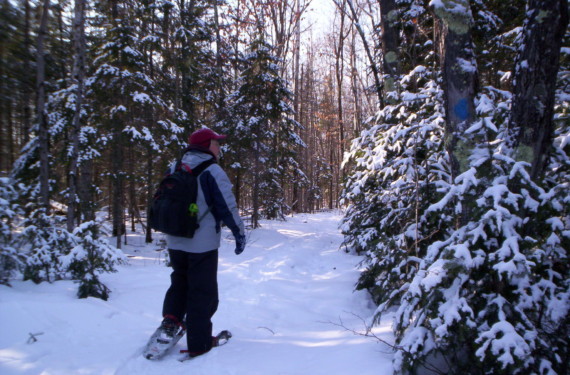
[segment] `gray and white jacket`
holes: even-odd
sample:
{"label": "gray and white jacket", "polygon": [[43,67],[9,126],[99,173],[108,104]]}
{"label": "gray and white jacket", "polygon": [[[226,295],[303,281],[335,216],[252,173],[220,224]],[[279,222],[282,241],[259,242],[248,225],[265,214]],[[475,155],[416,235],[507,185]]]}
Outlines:
{"label": "gray and white jacket", "polygon": [[[192,253],[202,253],[219,248],[221,239],[221,221],[232,231],[234,237],[245,235],[244,224],[240,217],[231,183],[227,175],[218,164],[210,164],[199,176],[197,201],[198,209],[198,216],[201,220],[193,238],[189,238],[166,235],[167,244],[169,249],[186,251]],[[197,150],[190,150],[183,155],[182,163],[193,169],[203,162],[213,158],[213,155]],[[175,164],[169,169],[174,172]]]}

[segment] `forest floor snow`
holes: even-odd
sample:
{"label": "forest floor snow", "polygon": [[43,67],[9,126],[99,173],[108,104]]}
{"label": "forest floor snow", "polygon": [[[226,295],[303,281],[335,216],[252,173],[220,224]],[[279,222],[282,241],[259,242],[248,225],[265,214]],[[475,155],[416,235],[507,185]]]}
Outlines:
{"label": "forest floor snow", "polygon": [[[373,338],[362,336],[374,312],[374,306],[365,291],[354,291],[361,257],[350,255],[339,249],[342,237],[337,227],[341,218],[339,212],[289,216],[286,221],[261,221],[262,227],[250,232],[245,252],[237,257],[234,253],[234,243],[229,231],[224,230],[219,263],[220,306],[213,320],[215,333],[226,328],[234,334],[228,344],[190,361],[179,363],[179,351],[185,348],[185,338],[161,361],[149,361],[140,356],[144,345],[161,321],[162,300],[169,283],[170,269],[165,265],[164,254],[155,244],[146,245],[142,234],[130,234],[123,250],[129,257],[129,264],[118,266],[118,272],[102,275],[102,280],[111,290],[109,301],[76,298],[77,285],[70,281],[37,284],[14,280],[12,287],[0,286],[0,374],[40,374],[44,375],[93,374],[160,374],[311,375],[392,374],[391,365],[392,353],[390,347]],[[388,316],[380,325],[374,327],[372,333],[388,343],[394,340]]]}

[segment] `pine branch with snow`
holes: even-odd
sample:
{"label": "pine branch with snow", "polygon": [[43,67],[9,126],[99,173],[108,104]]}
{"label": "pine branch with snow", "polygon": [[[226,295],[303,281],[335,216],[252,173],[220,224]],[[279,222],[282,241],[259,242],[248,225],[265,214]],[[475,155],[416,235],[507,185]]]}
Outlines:
{"label": "pine branch with snow", "polygon": [[15,239],[13,233],[18,217],[22,211],[22,207],[18,204],[19,200],[19,192],[15,185],[13,180],[4,177],[0,179],[0,284],[4,284],[9,285],[10,280],[17,269],[21,267],[23,263],[23,256],[17,249],[14,242]]}

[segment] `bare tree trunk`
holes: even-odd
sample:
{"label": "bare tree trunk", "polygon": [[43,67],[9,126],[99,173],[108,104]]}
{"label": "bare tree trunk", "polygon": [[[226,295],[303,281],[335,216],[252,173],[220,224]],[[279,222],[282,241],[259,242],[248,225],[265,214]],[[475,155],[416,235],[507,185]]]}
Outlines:
{"label": "bare tree trunk", "polygon": [[[26,145],[29,141],[32,118],[32,112],[31,103],[33,96],[33,87],[28,79],[24,86],[24,113],[22,135],[23,135],[22,144]],[[31,47],[32,43],[30,35],[30,23],[31,13],[29,1],[25,0],[24,5],[25,12],[24,35],[24,49],[26,56],[24,62],[24,68],[27,73],[31,70],[31,63],[30,59],[31,55]]]}
{"label": "bare tree trunk", "polygon": [[7,138],[6,141],[7,146],[5,152],[7,156],[7,160],[6,170],[10,169],[14,162],[14,158],[16,150],[15,143],[16,141],[14,135],[14,124],[12,110],[13,106],[11,100],[7,98],[5,102],[5,111],[6,133]]}
{"label": "bare tree trunk", "polygon": [[[354,6],[352,0],[346,0],[351,12],[351,17],[354,24],[362,40],[363,45],[370,64],[370,67],[373,74],[375,85],[375,90],[377,94],[378,100],[380,107],[384,107],[384,101],[382,91],[382,84],[380,78],[380,73],[373,54],[365,35],[364,31],[360,25],[358,15]],[[338,0],[335,0],[335,4],[339,7]]]}
{"label": "bare tree trunk", "polygon": [[223,69],[222,46],[222,40],[220,32],[219,18],[218,9],[218,3],[214,2],[213,6],[214,8],[214,17],[216,36],[216,59],[217,81],[216,102],[217,106],[216,110],[217,116],[217,121],[222,121],[226,116],[224,109],[225,96],[223,83],[224,79]]}
{"label": "bare tree trunk", "polygon": [[[287,62],[286,56],[289,54],[289,49],[292,37],[295,36],[297,25],[310,3],[310,1],[300,0],[280,0],[282,1],[268,2],[268,12],[270,15],[270,20],[273,27],[274,44],[276,48],[275,54],[283,63]],[[286,68],[281,71],[285,72]]]}
{"label": "bare tree trunk", "polygon": [[252,215],[252,228],[255,229],[259,227],[259,211],[260,207],[259,200],[260,175],[261,171],[260,160],[259,162],[260,152],[259,148],[258,141],[254,141],[254,161],[254,173],[252,197],[253,202]]}
{"label": "bare tree trunk", "polygon": [[7,80],[5,77],[4,67],[7,65],[4,61],[5,58],[4,45],[0,40],[0,173],[9,170],[11,165],[8,161],[10,157],[8,153],[8,128],[7,91]]}
{"label": "bare tree trunk", "polygon": [[154,184],[152,183],[153,177],[153,150],[151,145],[147,145],[147,174],[146,178],[147,182],[146,195],[146,201],[147,205],[146,214],[147,226],[146,224],[145,243],[152,243],[152,230],[149,225],[150,213],[150,208],[153,200]]}
{"label": "bare tree trunk", "polygon": [[112,187],[111,191],[112,195],[113,236],[116,236],[116,247],[120,249],[121,247],[121,236],[123,233],[124,217],[124,186],[123,163],[123,147],[121,133],[120,129],[115,129],[113,136],[112,146],[112,174],[111,172]]}
{"label": "bare tree trunk", "polygon": [[546,165],[550,148],[552,144],[554,103],[556,84],[562,40],[568,24],[568,0],[530,0],[528,4],[527,15],[522,35],[524,39],[515,70],[514,81],[512,110],[509,124],[510,134],[510,143],[514,150],[515,160],[523,160],[531,163],[531,177],[535,179],[541,176]]}
{"label": "bare tree trunk", "polygon": [[399,73],[398,60],[399,62],[399,43],[397,22],[399,18],[399,16],[395,0],[380,0],[381,23],[382,29],[382,44],[381,42],[383,57],[384,87],[385,93],[397,90],[396,84]]}
{"label": "bare tree trunk", "polygon": [[271,20],[272,22],[276,48],[275,53],[278,58],[282,58],[286,47],[285,44],[289,42],[289,39],[286,37],[285,22],[289,0],[282,0],[280,1],[271,3],[271,6],[269,6],[269,11],[271,15]]}
{"label": "bare tree trunk", "polygon": [[[112,214],[113,236],[116,236],[116,247],[121,249],[121,235],[123,234],[124,218],[124,180],[125,176],[124,169],[124,151],[123,153],[124,141],[123,133],[125,122],[124,116],[114,116],[112,123],[112,138],[110,148],[111,156],[110,165],[110,213]],[[113,0],[110,5],[113,25],[117,26],[120,21],[118,9],[118,0]],[[122,98],[117,98],[117,105],[124,105]]]}
{"label": "bare tree trunk", "polygon": [[74,83],[76,87],[75,92],[75,111],[72,122],[72,132],[71,136],[72,148],[70,157],[69,186],[69,190],[67,218],[67,229],[70,233],[74,228],[75,224],[77,201],[78,179],[79,147],[79,139],[81,124],[81,109],[83,101],[83,90],[85,74],[85,60],[84,9],[85,7],[84,0],[75,0],[75,12],[73,24],[74,52],[74,61],[72,77]]}
{"label": "bare tree trunk", "polygon": [[239,210],[242,206],[241,181],[241,171],[239,168],[236,170],[235,183],[235,190],[236,204]]}
{"label": "bare tree trunk", "polygon": [[[138,202],[136,194],[136,183],[133,175],[129,180],[128,192],[129,196],[129,215],[131,219],[131,232],[134,233],[136,232],[136,219],[138,211]],[[134,161],[131,154],[130,161],[132,164]]]}
{"label": "bare tree trunk", "polygon": [[90,221],[95,220],[95,211],[93,173],[93,160],[84,160],[81,164],[81,173],[79,173],[78,189],[79,203],[79,212],[84,221]]}
{"label": "bare tree trunk", "polygon": [[[356,33],[354,29],[351,36],[350,55],[350,76],[352,96],[354,101],[353,108],[353,124],[351,132],[348,137],[352,138],[360,134],[362,121],[362,111],[361,100],[362,94],[359,89],[358,82],[357,52],[356,41]],[[344,159],[344,152],[342,156]]]}
{"label": "bare tree trunk", "polygon": [[47,31],[47,25],[49,12],[50,0],[44,0],[40,26],[37,39],[37,114],[38,128],[39,148],[40,162],[40,204],[49,214],[49,171],[48,126],[47,115],[45,111],[46,96],[45,89],[45,69],[44,42]]}
{"label": "bare tree trunk", "polygon": [[470,28],[472,24],[472,18],[469,5],[469,0],[449,0],[448,3],[457,2],[456,7],[466,9],[465,13],[451,12],[445,6],[433,8],[439,19],[437,23],[439,55],[442,63],[444,92],[446,113],[445,142],[451,161],[452,177],[453,179],[468,168],[468,159],[473,143],[464,137],[465,132],[473,122],[475,117],[474,98],[477,88],[477,69],[474,54]]}
{"label": "bare tree trunk", "polygon": [[[300,97],[301,91],[299,86],[300,84],[300,76],[299,78],[300,70],[299,68],[300,64],[300,55],[301,33],[300,26],[301,28],[300,17],[298,17],[295,26],[295,32],[293,66],[294,96],[293,100],[294,118],[295,121],[300,122],[300,115],[299,111],[300,107]],[[300,212],[299,207],[301,206],[300,199],[300,191],[299,184],[294,182],[292,189],[292,203],[291,208],[293,213]],[[298,0],[296,13],[300,13],[300,4]],[[298,148],[297,152],[301,151],[301,148]]]}
{"label": "bare tree trunk", "polygon": [[[141,223],[145,232],[145,243],[152,243],[153,239],[152,234],[152,229],[149,224],[150,220],[150,210],[154,197],[156,186],[154,179],[154,164],[153,160],[155,154],[152,145],[148,144],[146,148],[146,199],[144,200],[146,204],[145,215],[146,213],[146,224]],[[165,2],[162,9],[164,13],[161,26],[162,30],[163,42],[165,46],[165,52],[166,57],[162,64],[160,70],[164,72],[168,71],[168,64],[172,63],[174,53],[171,45],[169,36],[170,22],[170,14],[173,4]],[[156,120],[156,115],[154,109],[146,109],[146,117],[148,120],[148,128],[152,134]],[[148,51],[148,59],[150,66],[150,76],[153,81],[155,80],[155,70],[153,57],[154,47]],[[156,20],[156,16],[153,10],[153,17],[151,26],[153,35],[155,34]],[[137,206],[136,211],[140,218],[140,213]],[[175,93],[178,89],[174,88]]]}
{"label": "bare tree trunk", "polygon": [[310,188],[312,179],[311,174],[311,164],[309,157],[309,150],[313,150],[311,146],[311,141],[310,134],[311,124],[309,120],[309,114],[308,114],[310,106],[307,99],[309,94],[305,74],[305,66],[301,65],[299,68],[299,76],[300,74],[299,83],[299,121],[304,125],[300,135],[306,142],[307,146],[300,151],[303,156],[301,159],[301,168],[305,173],[308,179],[307,185],[299,188],[299,193],[298,197],[299,201],[298,208],[298,212],[307,212],[308,207],[307,202],[307,186]]}
{"label": "bare tree trunk", "polygon": [[[338,44],[335,49],[335,72],[337,84],[337,111],[339,130],[339,139],[341,155],[344,155],[344,129],[343,96],[344,61],[344,43],[348,33],[344,33],[345,14],[346,0],[342,1],[340,16],[341,17],[338,41]],[[339,173],[344,174],[343,169]]]}

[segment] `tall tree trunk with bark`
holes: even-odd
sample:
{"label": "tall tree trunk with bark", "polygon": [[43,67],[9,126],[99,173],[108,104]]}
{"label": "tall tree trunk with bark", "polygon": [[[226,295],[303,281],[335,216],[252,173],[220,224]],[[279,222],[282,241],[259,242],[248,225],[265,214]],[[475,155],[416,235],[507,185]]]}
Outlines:
{"label": "tall tree trunk with bark", "polygon": [[38,128],[39,148],[40,170],[40,205],[46,209],[46,212],[49,212],[49,172],[48,123],[47,115],[45,106],[46,102],[45,81],[45,58],[44,43],[47,32],[47,28],[50,0],[44,0],[43,5],[40,27],[38,32],[37,43],[37,116]]}
{"label": "tall tree trunk with bark", "polygon": [[260,194],[259,192],[261,180],[260,182],[261,166],[260,161],[261,153],[258,141],[256,140],[253,147],[254,153],[254,176],[253,180],[252,203],[252,215],[251,219],[252,225],[252,229],[255,229],[259,227],[260,209]]}
{"label": "tall tree trunk with bark", "polygon": [[7,171],[10,169],[11,163],[9,163],[10,157],[8,153],[9,152],[8,141],[8,117],[7,92],[8,92],[6,75],[5,70],[6,65],[5,60],[5,50],[4,43],[0,42],[0,171]]}
{"label": "tall tree trunk with bark", "polygon": [[[29,139],[32,120],[32,109],[33,87],[30,80],[26,80],[24,87],[24,113],[22,135],[23,137],[22,142],[24,145],[28,143]],[[32,69],[30,60],[32,43],[30,35],[31,29],[30,24],[31,12],[29,0],[25,0],[24,3],[25,18],[24,27],[24,50],[25,56],[24,65],[24,69],[27,73]]]}
{"label": "tall tree trunk with bark", "polygon": [[[335,73],[337,85],[336,89],[337,111],[337,118],[339,129],[340,155],[344,155],[344,140],[345,136],[344,131],[344,122],[343,99],[344,60],[344,50],[345,40],[348,36],[348,32],[345,33],[345,14],[346,0],[342,1],[340,16],[340,25],[338,39],[338,43],[335,47]],[[341,169],[340,172],[342,176],[345,172]]]}
{"label": "tall tree trunk with bark", "polygon": [[93,182],[93,160],[89,159],[82,161],[79,175],[78,187],[79,207],[80,215],[84,221],[90,221],[95,219],[95,207],[96,205],[94,201],[94,186],[97,186]]}
{"label": "tall tree trunk with bark", "polygon": [[382,29],[382,47],[383,61],[384,83],[384,93],[395,91],[397,90],[396,84],[399,73],[399,68],[398,63],[400,58],[399,49],[398,24],[399,15],[395,0],[380,0],[381,25]]}
{"label": "tall tree trunk with bark", "polygon": [[[296,18],[295,29],[295,35],[293,53],[293,71],[294,93],[293,101],[294,117],[294,121],[300,122],[300,115],[299,111],[300,105],[300,76],[299,78],[300,70],[300,58],[301,50],[300,52],[301,38],[301,22],[300,16]],[[300,189],[299,184],[293,182],[292,191],[292,203],[291,208],[292,212],[299,212],[301,204],[300,201]],[[297,7],[296,12],[300,15],[300,1],[296,2]],[[300,147],[298,147],[296,152],[302,152]]]}
{"label": "tall tree trunk with bark", "polygon": [[217,121],[221,121],[225,119],[226,116],[224,102],[225,104],[224,77],[224,68],[223,70],[224,60],[222,55],[223,45],[220,29],[218,2],[214,2],[213,6],[214,10],[214,16],[216,39],[216,86],[216,117]]}
{"label": "tall tree trunk with bark", "polygon": [[[352,138],[360,134],[362,123],[362,108],[361,101],[362,95],[359,84],[359,75],[357,61],[356,30],[353,29],[351,33],[350,52],[350,84],[352,96],[354,102],[353,107],[353,125],[351,131],[348,135],[348,138]],[[344,151],[342,156],[344,159]]]}
{"label": "tall tree trunk with bark", "polygon": [[85,29],[84,17],[85,13],[85,5],[84,0],[75,0],[75,5],[73,26],[74,60],[72,79],[75,86],[75,110],[72,122],[71,138],[72,148],[70,158],[69,183],[69,192],[67,218],[67,228],[70,233],[73,230],[75,225],[77,201],[78,181],[79,147],[80,143],[79,140],[81,125],[81,109],[83,101],[83,93],[85,74],[85,37],[84,33]]}
{"label": "tall tree trunk with bark", "polygon": [[446,115],[445,138],[446,147],[451,160],[452,180],[467,169],[469,153],[472,148],[472,142],[464,136],[466,131],[471,125],[475,119],[474,98],[476,93],[478,82],[477,68],[475,59],[471,34],[471,26],[473,22],[469,0],[449,0],[433,7],[438,19],[436,27],[438,51],[442,67]]}
{"label": "tall tree trunk with bark", "polygon": [[527,17],[523,30],[523,43],[515,69],[512,108],[509,126],[510,133],[509,138],[510,145],[514,150],[514,156],[516,160],[522,160],[531,163],[531,178],[536,179],[543,173],[547,160],[549,150],[552,144],[554,101],[556,84],[562,40],[568,24],[568,0],[530,0],[527,9]]}
{"label": "tall tree trunk with bark", "polygon": [[146,214],[147,222],[146,226],[145,243],[152,243],[152,230],[149,225],[150,213],[150,208],[152,203],[154,191],[155,187],[153,183],[153,159],[154,153],[151,145],[147,145],[147,154],[146,177],[146,208]]}
{"label": "tall tree trunk with bark", "polygon": [[[111,144],[112,151],[111,155],[112,159],[111,163],[112,167],[111,176],[111,184],[113,228],[113,235],[116,236],[116,247],[120,249],[121,247],[121,236],[124,230],[124,183],[123,160],[124,155],[123,150],[123,139],[120,128],[116,128],[114,131],[112,145]],[[119,124],[114,126],[122,125],[123,124],[119,120]]]}

